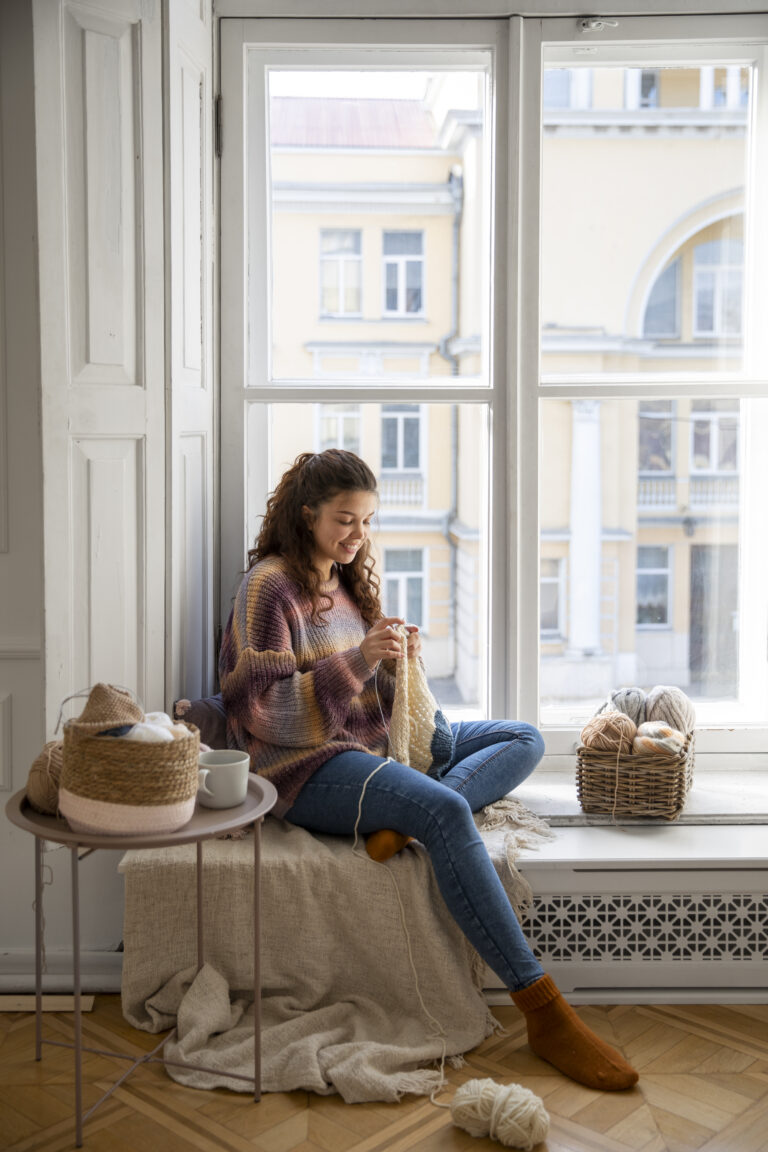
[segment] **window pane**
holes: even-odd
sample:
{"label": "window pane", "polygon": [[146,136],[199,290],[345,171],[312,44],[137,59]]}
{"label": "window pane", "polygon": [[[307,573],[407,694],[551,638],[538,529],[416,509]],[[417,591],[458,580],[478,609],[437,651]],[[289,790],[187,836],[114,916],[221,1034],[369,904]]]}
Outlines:
{"label": "window pane", "polygon": [[412,313],[421,311],[422,305],[422,265],[420,261],[406,261],[406,311]]}
{"label": "window pane", "polygon": [[395,469],[398,465],[398,424],[396,419],[383,419],[381,427],[382,435],[382,445],[381,458],[382,468],[391,469]]}
{"label": "window pane", "polygon": [[[413,405],[392,405],[397,411],[382,412],[382,405],[361,403],[358,407],[359,453],[378,477],[379,506],[372,527],[372,545],[385,613],[402,616],[422,629],[424,661],[436,698],[452,719],[485,716],[488,645],[486,624],[488,535],[486,530],[488,438],[488,411],[485,405],[424,404],[421,408],[426,458],[421,461],[421,471],[384,473],[378,465],[383,453],[382,436],[390,436],[398,421],[415,421]],[[248,525],[249,547],[258,533],[268,494],[299,453],[316,449],[318,425],[340,429],[353,415],[348,404],[298,404],[248,405]],[[269,464],[264,488],[255,483],[255,474]]]}
{"label": "window pane", "polygon": [[[440,382],[453,373],[453,364],[440,353],[441,341],[453,327],[459,293],[458,374],[469,382],[487,386],[489,375],[491,167],[493,158],[487,131],[491,51],[473,50],[465,68],[457,68],[457,49],[445,49],[446,67],[440,65],[441,48],[428,49],[435,70],[419,69],[417,53],[390,51],[400,69],[364,69],[359,48],[348,49],[358,68],[328,67],[345,49],[306,48],[307,67],[266,67],[267,98],[265,134],[268,156],[252,145],[248,161],[250,187],[257,187],[267,171],[267,238],[257,211],[249,222],[248,384],[259,388],[269,381],[353,378],[365,384],[409,378]],[[248,84],[264,90],[265,72],[255,46]],[[332,320],[352,318],[356,324],[333,325]],[[418,327],[401,321],[424,317]],[[453,241],[458,224],[459,246]]]}
{"label": "window pane", "polygon": [[383,249],[384,255],[411,255],[422,254],[422,232],[385,232],[383,238]]}
{"label": "window pane", "polygon": [[[716,108],[707,85],[714,73],[709,63],[629,68],[607,62],[612,48],[602,46],[582,63],[571,47],[566,53],[572,77],[589,72],[592,96],[588,107],[552,108],[545,102],[542,114],[541,272],[541,368],[543,375],[599,377],[652,372],[674,379],[675,374],[739,372],[743,367],[743,271],[746,204],[762,202],[749,186],[750,128],[748,108],[739,101]],[[544,90],[561,83],[566,48],[544,46]],[[752,69],[741,68],[741,86],[752,87]],[[702,221],[702,205],[712,206]]]}
{"label": "window pane", "polygon": [[545,70],[543,80],[543,104],[545,108],[566,108],[570,106],[571,74],[569,69],[557,69],[553,68]]}
{"label": "window pane", "polygon": [[671,402],[659,402],[639,403],[638,420],[638,437],[639,471],[644,472],[670,472],[672,467],[672,420],[663,413],[669,411],[671,416]]}
{"label": "window pane", "polygon": [[672,337],[678,334],[678,305],[680,260],[678,259],[666,268],[654,283],[644,315],[643,332],[644,337]]}
{"label": "window pane", "polygon": [[[554,582],[547,584],[553,558],[560,557],[564,573],[560,635],[540,637],[541,722],[547,724],[583,723],[616,687],[637,685],[648,691],[657,684],[677,685],[691,697],[702,725],[768,721],[768,658],[765,641],[768,594],[768,542],[765,531],[765,444],[768,440],[768,400],[696,401],[677,395],[671,425],[671,473],[648,476],[627,446],[639,441],[646,414],[662,402],[623,398],[547,399],[541,402],[540,488],[541,551],[550,562],[541,566],[542,629],[552,620]],[[731,411],[713,406],[724,402]]]}
{"label": "window pane", "polygon": [[403,420],[404,430],[404,445],[403,466],[407,468],[414,468],[419,466],[419,447],[420,423],[418,419],[410,417]]}
{"label": "window pane", "polygon": [[542,580],[540,592],[540,610],[541,614],[540,623],[541,630],[554,632],[559,630],[558,607],[559,601],[558,584]]}

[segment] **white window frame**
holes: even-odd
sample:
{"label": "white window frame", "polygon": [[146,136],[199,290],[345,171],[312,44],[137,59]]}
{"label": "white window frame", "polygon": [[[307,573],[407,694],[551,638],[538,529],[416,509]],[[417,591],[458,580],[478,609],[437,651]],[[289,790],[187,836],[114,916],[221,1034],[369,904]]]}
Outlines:
{"label": "white window frame", "polygon": [[[720,419],[724,417],[735,418],[740,427],[742,417],[738,408],[731,410],[697,411],[692,407],[690,413],[690,437],[689,456],[690,464],[689,471],[692,476],[720,476],[727,477],[738,476],[740,471],[739,444],[737,440],[737,456],[735,469],[723,469],[718,467],[716,463],[719,457]],[[710,441],[709,464],[704,467],[696,467],[694,460],[694,424],[700,422],[708,422],[710,426]]]}
{"label": "white window frame", "polygon": [[358,453],[362,442],[362,414],[359,404],[349,403],[350,410],[346,411],[323,412],[329,406],[329,402],[320,402],[314,405],[315,425],[314,443],[316,452],[322,450],[322,420],[331,417],[336,420],[336,433],[332,447],[343,448],[343,435],[340,434],[342,421],[351,417],[355,419],[357,426],[357,433]]}
{"label": "white window frame", "polygon": [[[228,115],[223,138],[243,140],[243,41],[260,45],[263,54],[280,45],[299,67],[307,60],[295,43],[324,46],[329,66],[338,45],[338,64],[350,66],[343,48],[366,44],[366,61],[374,66],[399,44],[429,68],[429,49],[452,49],[466,62],[489,49],[494,59],[493,115],[489,123],[492,182],[491,279],[487,314],[493,318],[491,338],[483,343],[490,371],[487,381],[469,382],[451,378],[409,382],[406,393],[424,402],[488,404],[493,432],[489,461],[490,527],[488,661],[490,714],[538,722],[540,636],[538,602],[539,513],[537,492],[540,403],[544,398],[668,397],[670,373],[604,376],[540,373],[541,95],[543,47],[554,49],[546,62],[567,67],[587,42],[595,51],[590,67],[604,60],[634,68],[661,65],[674,49],[675,58],[717,64],[726,50],[730,60],[757,59],[763,76],[768,76],[768,16],[625,16],[586,36],[574,18],[441,21],[415,19],[222,21],[220,72]],[[222,608],[228,609],[232,575],[241,566],[247,540],[243,416],[250,405],[316,399],[316,382],[273,380],[270,373],[271,332],[266,284],[256,284],[247,298],[242,226],[239,233],[222,233],[221,365],[222,385],[221,441],[222,481],[228,515],[222,518]],[[768,186],[768,155],[756,146],[751,159],[745,287],[745,330],[751,334],[742,371],[730,374],[673,375],[675,397],[730,394],[747,400],[768,398],[768,327],[750,314],[755,300],[765,298],[764,282],[768,269],[768,224],[758,191]],[[768,454],[759,451],[759,439],[752,450],[756,492],[741,499],[743,603],[752,572],[762,573],[764,545],[753,527],[762,523],[762,500],[756,493],[768,489]],[[738,727],[737,751],[764,754],[768,747],[768,726],[731,726],[699,732],[696,756],[722,753],[732,767]],[[222,220],[244,220],[245,187],[242,149],[225,146],[221,162]],[[547,752],[571,771],[577,731],[573,725],[546,727]],[[751,110],[755,141],[768,139],[768,83],[762,82]],[[750,628],[765,646],[768,612],[754,579],[748,590],[760,610]],[[405,382],[374,387],[365,398],[379,403],[402,398]],[[266,217],[265,190],[252,180],[247,186],[249,211]],[[264,115],[264,92],[253,86],[246,115],[255,123]],[[251,251],[251,259],[269,268],[267,237]],[[329,384],[324,399],[343,398],[350,383]],[[251,309],[252,339],[246,344],[244,299]],[[250,489],[266,496],[266,484],[256,475]],[[750,443],[751,423],[745,419],[742,437]]]}
{"label": "white window frame", "polygon": [[[396,580],[398,585],[398,610],[395,614],[401,616],[406,619],[407,623],[417,623],[408,618],[406,613],[407,605],[407,592],[406,581],[408,577],[419,576],[421,580],[421,621],[419,628],[421,633],[428,637],[429,630],[428,594],[429,584],[429,549],[424,547],[392,546],[383,548],[382,565],[382,583],[386,586],[386,582],[390,580]],[[419,552],[421,561],[421,569],[407,571],[399,570],[391,571],[387,569],[387,554],[394,551],[402,551]],[[385,590],[385,604],[387,594]]]}
{"label": "white window frame", "polygon": [[[319,313],[320,319],[360,319],[363,314],[363,279],[362,275],[363,257],[363,243],[362,228],[320,228],[320,243],[318,276],[319,292]],[[357,234],[360,240],[360,253],[355,253],[332,255],[325,255],[322,250],[322,235],[326,232],[345,232]],[[324,264],[336,264],[338,279],[338,297],[341,307],[335,311],[325,311],[322,306],[323,280],[323,268]],[[356,310],[348,310],[344,308],[345,297],[347,266],[352,263],[358,265],[360,269],[360,307]]]}
{"label": "white window frame", "polygon": [[[382,231],[382,316],[387,319],[423,319],[426,312],[426,235],[424,229],[411,228],[393,229]],[[396,231],[417,234],[421,237],[421,253],[397,255],[384,254],[384,237],[387,233]],[[405,306],[407,295],[406,264],[419,262],[421,271],[421,309],[414,311],[408,311]],[[397,269],[397,308],[387,309],[387,267],[393,264]]]}
{"label": "white window frame", "polygon": [[[693,292],[692,296],[693,318],[693,336],[697,339],[740,339],[744,331],[744,265],[731,263],[707,264],[696,265],[694,246],[693,257]],[[723,322],[723,300],[725,292],[725,280],[733,271],[742,275],[742,291],[739,331],[726,331]],[[698,324],[698,302],[701,289],[701,279],[708,274],[714,278],[713,325],[712,329],[701,329]]]}
{"label": "white window frame", "polygon": [[[424,449],[425,414],[423,405],[417,405],[415,411],[385,411],[383,405],[380,414],[380,420],[382,424],[384,420],[395,420],[397,424],[397,463],[393,466],[385,466],[381,461],[380,468],[382,475],[394,474],[421,475],[425,458]],[[404,421],[417,419],[418,425],[418,444],[419,460],[416,466],[407,466],[403,463],[404,451]],[[383,427],[382,429],[382,449],[383,447]]]}
{"label": "white window frame", "polygon": [[[674,606],[672,593],[674,588],[674,574],[673,570],[674,548],[672,544],[655,544],[637,543],[638,552],[641,547],[665,548],[667,555],[667,563],[665,567],[651,568],[642,568],[636,562],[635,602],[636,606],[635,623],[635,631],[650,632],[670,631],[674,628],[673,610]],[[650,575],[665,575],[667,582],[666,600],[667,608],[667,620],[662,623],[641,623],[637,621],[637,607],[638,603],[637,590],[637,580],[641,574]]]}

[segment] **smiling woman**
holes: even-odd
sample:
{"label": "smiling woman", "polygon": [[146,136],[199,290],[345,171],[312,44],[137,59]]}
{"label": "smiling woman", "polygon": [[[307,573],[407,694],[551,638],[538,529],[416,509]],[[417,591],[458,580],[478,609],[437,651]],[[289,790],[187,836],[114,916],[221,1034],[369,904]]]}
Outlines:
{"label": "smiling woman", "polygon": [[314,510],[305,505],[301,508],[314,539],[315,547],[311,561],[326,581],[330,580],[333,563],[347,563],[353,559],[369,537],[371,522],[376,510],[377,503],[372,493],[361,491],[340,492]]}

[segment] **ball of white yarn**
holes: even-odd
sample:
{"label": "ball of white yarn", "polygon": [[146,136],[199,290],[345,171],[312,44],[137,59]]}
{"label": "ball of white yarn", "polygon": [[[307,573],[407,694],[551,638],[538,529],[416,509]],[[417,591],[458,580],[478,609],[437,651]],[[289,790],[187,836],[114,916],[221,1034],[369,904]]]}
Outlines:
{"label": "ball of white yarn", "polygon": [[679,688],[675,686],[657,685],[651,689],[646,698],[646,720],[665,723],[676,729],[685,733],[691,732],[695,726],[695,711],[692,703],[685,693]]}
{"label": "ball of white yarn", "polygon": [[458,1088],[450,1105],[453,1122],[474,1137],[490,1136],[506,1146],[530,1151],[546,1137],[549,1129],[549,1117],[542,1100],[529,1090],[519,1084],[501,1085],[490,1079],[469,1081]]}
{"label": "ball of white yarn", "polygon": [[605,703],[600,707],[595,715],[599,715],[609,710],[617,710],[629,716],[638,727],[646,718],[646,695],[642,688],[634,686],[621,688],[611,691]]}

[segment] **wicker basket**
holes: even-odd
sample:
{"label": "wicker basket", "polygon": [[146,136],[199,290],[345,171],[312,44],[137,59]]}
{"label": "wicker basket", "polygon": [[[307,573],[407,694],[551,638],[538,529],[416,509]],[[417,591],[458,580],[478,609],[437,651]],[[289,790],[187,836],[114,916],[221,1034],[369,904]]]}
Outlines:
{"label": "wicker basket", "polygon": [[677,819],[683,809],[691,787],[694,762],[694,735],[691,731],[687,736],[683,751],[677,758],[664,757],[651,753],[631,753],[619,755],[580,745],[577,749],[576,781],[578,798],[584,813],[616,817]]}
{"label": "wicker basket", "polygon": [[[139,742],[98,734],[121,718],[106,708],[103,713],[107,720],[94,717],[103,707],[93,708],[95,688],[87,709],[79,719],[68,721],[64,726],[63,763],[59,793],[59,809],[74,831],[120,835],[172,832],[184,826],[193,816],[198,785],[199,730],[194,725],[185,724],[192,736],[159,743]],[[98,685],[97,689],[108,689],[103,695],[107,704],[111,686]]]}

